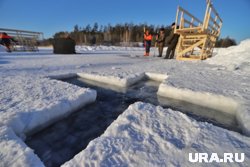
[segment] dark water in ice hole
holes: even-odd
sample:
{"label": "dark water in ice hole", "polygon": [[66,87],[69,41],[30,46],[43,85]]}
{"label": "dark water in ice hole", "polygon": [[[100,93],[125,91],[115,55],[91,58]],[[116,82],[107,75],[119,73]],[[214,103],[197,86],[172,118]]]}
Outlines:
{"label": "dark water in ice hole", "polygon": [[227,129],[239,132],[234,116],[224,114],[220,112],[181,101],[157,97],[157,91],[160,83],[155,81],[145,80],[134,85],[126,89],[119,88],[114,86],[111,86],[96,82],[82,79],[83,78],[67,79],[64,81],[82,87],[87,87],[97,90],[97,98],[95,102],[84,107],[80,110],[44,129],[28,137],[26,143],[28,146],[35,150],[35,152],[47,167],[54,167],[62,165],[65,162],[73,158],[76,154],[85,149],[89,142],[103,134],[107,128],[121,113],[127,109],[129,105],[135,102],[140,101],[163,106],[165,109],[169,107],[183,112],[195,119],[199,121],[208,122]]}

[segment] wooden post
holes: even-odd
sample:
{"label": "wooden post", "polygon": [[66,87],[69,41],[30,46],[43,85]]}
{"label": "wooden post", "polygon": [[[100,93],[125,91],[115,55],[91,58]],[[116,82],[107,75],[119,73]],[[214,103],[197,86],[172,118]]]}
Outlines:
{"label": "wooden post", "polygon": [[177,8],[177,12],[175,22],[175,26],[174,33],[176,33],[178,21],[179,17],[178,19],[179,15],[179,7],[180,9],[179,5]]}

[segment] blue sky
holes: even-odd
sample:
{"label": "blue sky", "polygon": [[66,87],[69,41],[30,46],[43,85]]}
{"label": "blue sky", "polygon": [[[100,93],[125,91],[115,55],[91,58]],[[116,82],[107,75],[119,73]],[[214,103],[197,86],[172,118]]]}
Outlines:
{"label": "blue sky", "polygon": [[[74,25],[78,24],[81,27],[91,24],[92,25],[96,22],[100,24],[106,25],[109,23],[113,25],[117,23],[133,22],[134,23],[144,23],[160,25],[169,25],[174,21],[178,4],[186,9],[201,20],[203,20],[206,5],[204,0],[0,0],[0,28],[5,28],[20,29],[44,32],[45,37],[51,37],[55,32],[62,31],[69,31],[73,30]],[[237,42],[250,37],[250,0],[213,0],[214,5],[223,20],[223,25],[221,37],[229,36],[236,39]]]}

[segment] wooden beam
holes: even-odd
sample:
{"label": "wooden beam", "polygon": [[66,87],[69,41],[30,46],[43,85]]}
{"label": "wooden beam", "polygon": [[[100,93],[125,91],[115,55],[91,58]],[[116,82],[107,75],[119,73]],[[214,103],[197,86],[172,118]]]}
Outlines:
{"label": "wooden beam", "polygon": [[185,49],[180,52],[179,54],[182,55],[185,53],[188,53],[186,52],[190,51],[196,47],[198,47],[198,46],[203,44],[204,42],[204,40],[202,40],[200,41]]}
{"label": "wooden beam", "polygon": [[200,60],[205,60],[203,59],[202,59],[198,56],[194,57],[178,57],[175,59],[180,60],[187,61]]}
{"label": "wooden beam", "polygon": [[0,28],[0,31],[4,31],[2,32],[7,31],[7,32],[12,31],[13,33],[13,31],[17,32],[26,33],[31,33],[40,35],[44,33],[40,32],[38,32],[30,31],[22,30],[12,29]]}

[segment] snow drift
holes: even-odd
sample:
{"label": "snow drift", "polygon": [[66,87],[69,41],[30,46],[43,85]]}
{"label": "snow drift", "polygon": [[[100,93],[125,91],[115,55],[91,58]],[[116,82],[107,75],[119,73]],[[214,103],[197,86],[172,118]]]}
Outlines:
{"label": "snow drift", "polygon": [[206,60],[207,63],[217,65],[221,65],[225,67],[226,69],[234,71],[234,70],[238,70],[246,72],[250,72],[250,39],[249,39],[242,41],[239,45],[226,48],[224,48],[216,49],[213,57],[209,59]]}

